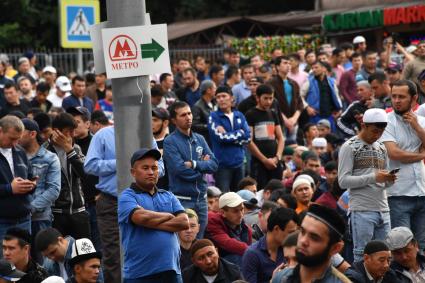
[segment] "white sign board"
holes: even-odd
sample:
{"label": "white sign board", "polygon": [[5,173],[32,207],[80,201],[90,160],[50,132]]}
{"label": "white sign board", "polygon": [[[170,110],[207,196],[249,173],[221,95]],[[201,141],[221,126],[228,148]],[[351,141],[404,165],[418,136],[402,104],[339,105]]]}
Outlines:
{"label": "white sign board", "polygon": [[102,29],[102,37],[106,71],[108,78],[116,78],[136,76],[156,74],[160,73],[171,72],[168,46],[167,29],[166,23],[158,25],[136,26],[130,27]]}

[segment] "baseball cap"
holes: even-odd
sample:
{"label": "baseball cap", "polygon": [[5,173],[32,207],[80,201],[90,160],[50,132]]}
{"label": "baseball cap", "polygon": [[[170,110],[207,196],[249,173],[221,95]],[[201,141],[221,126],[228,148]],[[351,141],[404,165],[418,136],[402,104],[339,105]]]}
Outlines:
{"label": "baseball cap", "polygon": [[76,106],[78,107],[71,107],[66,110],[66,112],[74,116],[79,115],[83,116],[86,120],[90,120],[91,116],[90,112],[89,111],[86,107],[80,106]]}
{"label": "baseball cap", "polygon": [[158,107],[152,110],[152,116],[158,118],[162,120],[169,120],[169,112],[167,110],[163,108]]}
{"label": "baseball cap", "polygon": [[56,85],[62,92],[66,92],[71,91],[71,84],[69,79],[65,76],[59,76],[56,81]]}
{"label": "baseball cap", "polygon": [[325,119],[322,119],[318,121],[316,125],[319,126],[326,127],[330,129],[331,128],[331,124],[330,124],[329,120]]}
{"label": "baseball cap", "polygon": [[326,147],[327,145],[327,140],[325,138],[321,137],[317,137],[312,140],[312,146],[315,147]]}
{"label": "baseball cap", "polygon": [[161,157],[161,152],[156,149],[155,149],[142,148],[133,153],[133,154],[131,158],[131,166],[133,166],[135,162],[145,157],[149,156],[153,157],[157,160],[159,160]]}
{"label": "baseball cap", "polygon": [[411,230],[409,228],[405,227],[396,227],[391,230],[387,235],[385,242],[387,243],[391,251],[406,247],[413,239],[413,234]]}
{"label": "baseball cap", "polygon": [[207,191],[207,197],[219,197],[222,193],[222,191],[218,188],[214,186],[208,186]]}
{"label": "baseball cap", "polygon": [[245,200],[244,203],[244,204],[250,206],[248,207],[252,207],[259,208],[257,204],[258,204],[258,201],[255,194],[251,191],[244,189],[243,190],[239,190],[237,193],[241,198]]}
{"label": "baseball cap", "polygon": [[387,72],[401,72],[402,70],[402,68],[400,64],[396,63],[390,63],[386,69]]}
{"label": "baseball cap", "polygon": [[42,73],[48,72],[56,74],[57,73],[56,69],[52,66],[47,66],[43,68]]}
{"label": "baseball cap", "polygon": [[28,118],[24,118],[21,120],[24,125],[25,130],[32,131],[37,131],[35,132],[40,133],[40,130],[38,125],[35,121]]}
{"label": "baseball cap", "polygon": [[387,114],[385,111],[385,110],[377,108],[373,108],[366,110],[366,111],[363,116],[363,122],[366,123],[387,123],[388,121]]}
{"label": "baseball cap", "polygon": [[353,40],[353,44],[357,44],[361,43],[366,42],[366,39],[362,36],[356,36]]}
{"label": "baseball cap", "polygon": [[47,278],[40,283],[65,283],[64,279],[58,276],[51,276]]}
{"label": "baseball cap", "polygon": [[102,257],[101,253],[96,251],[93,244],[90,239],[86,238],[82,238],[80,239],[76,239],[71,248],[71,254],[70,265],[73,266],[78,263],[89,259],[96,258],[101,259]]}
{"label": "baseball cap", "polygon": [[243,203],[244,203],[244,199],[240,197],[237,193],[233,192],[229,192],[224,194],[219,198],[219,207],[220,209],[226,207],[232,207],[230,208],[236,207]]}
{"label": "baseball cap", "polygon": [[16,269],[16,268],[13,264],[9,262],[4,259],[0,259],[0,277],[6,280],[10,281],[15,282],[21,279],[26,273],[23,272]]}

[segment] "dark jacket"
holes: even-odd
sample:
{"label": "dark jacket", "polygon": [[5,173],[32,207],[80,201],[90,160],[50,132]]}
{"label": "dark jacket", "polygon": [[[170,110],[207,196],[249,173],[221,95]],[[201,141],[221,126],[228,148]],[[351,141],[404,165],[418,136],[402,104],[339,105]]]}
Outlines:
{"label": "dark jacket", "polygon": [[[85,211],[83,194],[81,182],[86,176],[83,168],[84,160],[84,156],[81,152],[79,145],[74,145],[74,149],[70,152],[66,154],[67,162],[67,175],[61,163],[61,190],[58,198],[52,208],[52,213],[67,214],[74,214],[80,212]],[[46,143],[46,148],[56,154],[57,153],[52,143]]]}
{"label": "dark jacket", "polygon": [[19,281],[16,282],[20,283],[40,283],[49,276],[46,270],[42,267],[32,260],[30,260],[28,264],[28,269],[25,271],[26,275],[22,277]]}
{"label": "dark jacket", "polygon": [[[214,283],[230,283],[234,281],[242,279],[239,268],[238,266],[220,258],[219,261],[219,270],[217,276],[213,282]],[[208,283],[205,279],[202,274],[202,272],[199,268],[192,264],[192,265],[185,269],[182,274],[184,283]]]}
{"label": "dark jacket", "polygon": [[[8,162],[4,156],[0,152],[0,219],[17,219],[31,216],[30,215],[31,209],[32,193],[13,195],[11,184],[14,178]],[[24,150],[18,146],[13,148],[12,149],[15,177],[20,177],[24,179],[32,179],[32,169]]]}
{"label": "dark jacket", "polygon": [[360,101],[356,101],[351,103],[348,107],[337,120],[337,126],[338,130],[342,137],[349,138],[357,134],[360,129],[360,124],[355,117],[356,115],[363,114],[369,108],[365,104]]}
{"label": "dark jacket", "polygon": [[94,110],[94,105],[93,100],[88,97],[84,96],[83,99],[83,105],[81,105],[79,100],[75,95],[71,94],[71,95],[65,98],[64,99],[62,103],[62,107],[66,110],[71,107],[74,107],[83,106],[88,109],[91,114]]}
{"label": "dark jacket", "polygon": [[[34,98],[30,103],[30,106],[36,108],[40,108],[41,104]],[[52,106],[52,103],[48,100],[46,100],[46,114],[49,111]]]}
{"label": "dark jacket", "polygon": [[[399,281],[402,282],[411,282],[411,281],[408,277],[404,275],[404,273],[408,274],[408,270],[398,263],[394,261],[393,261],[390,266],[391,269],[397,272],[401,275],[404,281]],[[425,256],[422,255],[418,253],[417,256],[417,260],[418,260],[421,267],[423,270],[425,267]]]}
{"label": "dark jacket", "polygon": [[[354,263],[345,273],[346,276],[354,283],[374,283],[373,280],[369,280],[365,269],[363,259],[362,261]],[[398,271],[393,271],[395,270],[390,269],[384,276],[382,283],[405,283],[412,282],[408,278],[403,275]]]}
{"label": "dark jacket", "polygon": [[212,108],[207,104],[205,100],[201,97],[192,107],[192,113],[193,117],[192,130],[197,133],[201,134],[205,139],[210,147],[211,147],[211,141],[208,130],[208,120],[211,113],[211,112],[215,111],[215,102],[213,101],[211,102],[213,106]]}
{"label": "dark jacket", "polygon": [[298,85],[293,79],[287,78],[288,82],[292,87],[292,99],[290,104],[288,103],[285,92],[284,87],[284,82],[280,76],[274,76],[270,81],[270,83],[273,87],[275,91],[275,95],[278,101],[281,112],[288,118],[292,117],[297,110],[303,111],[303,102],[300,95],[300,89]]}
{"label": "dark jacket", "polygon": [[7,102],[5,104],[3,108],[1,109],[0,114],[0,118],[1,118],[7,115],[11,112],[15,111],[19,111],[23,113],[26,116],[31,107],[28,101],[24,99],[20,99],[20,104],[18,105],[12,105]]}

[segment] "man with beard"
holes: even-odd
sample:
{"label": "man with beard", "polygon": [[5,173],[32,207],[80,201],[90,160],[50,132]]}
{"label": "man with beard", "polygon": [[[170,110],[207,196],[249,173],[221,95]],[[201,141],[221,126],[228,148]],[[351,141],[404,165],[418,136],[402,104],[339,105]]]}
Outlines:
{"label": "man with beard", "polygon": [[201,98],[200,83],[196,77],[196,70],[190,67],[182,71],[183,84],[184,84],[182,88],[177,89],[176,94],[179,100],[187,102],[191,107]]}
{"label": "man with beard", "polygon": [[[152,111],[152,129],[155,141],[156,141],[158,146],[158,150],[163,154],[163,146],[164,140],[169,134],[169,112],[165,109],[161,108],[157,108]],[[168,189],[168,176],[166,172],[166,166],[164,162],[164,176],[160,177],[157,184],[158,188],[163,189]]]}
{"label": "man with beard", "polygon": [[296,253],[298,264],[295,268],[287,268],[277,273],[272,280],[272,283],[316,282],[316,280],[322,282],[351,282],[350,280],[331,265],[331,257],[342,250],[344,243],[342,239],[345,232],[345,226],[344,221],[335,210],[316,204],[311,204],[301,225],[300,233],[298,237]]}
{"label": "man with beard", "polygon": [[191,253],[193,265],[190,266],[183,271],[183,283],[190,283],[195,282],[200,283],[230,283],[242,278],[238,266],[231,263],[219,257],[217,249],[211,241],[207,239],[203,239],[195,242],[192,246]]}
{"label": "man with beard", "polygon": [[387,188],[388,201],[390,210],[391,222],[391,227],[396,227],[403,226],[411,228],[419,244],[420,250],[425,248],[425,213],[425,169],[423,161],[425,154],[423,147],[425,140],[425,118],[415,114],[412,109],[416,103],[418,95],[416,86],[412,81],[406,80],[399,80],[393,84],[391,91],[391,99],[394,111],[388,114],[388,125],[381,139],[384,143],[387,149],[390,160],[389,164],[391,169],[399,169],[398,178],[393,185]]}

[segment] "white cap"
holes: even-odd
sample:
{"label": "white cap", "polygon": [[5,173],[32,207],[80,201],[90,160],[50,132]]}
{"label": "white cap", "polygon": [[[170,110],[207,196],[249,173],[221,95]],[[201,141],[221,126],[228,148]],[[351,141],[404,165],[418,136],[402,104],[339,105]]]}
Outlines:
{"label": "white cap", "polygon": [[58,276],[51,276],[47,278],[40,283],[65,283],[64,279]]}
{"label": "white cap", "polygon": [[42,73],[48,72],[56,74],[57,73],[56,69],[52,66],[47,66],[43,68]]}
{"label": "white cap", "polygon": [[312,140],[312,146],[315,147],[326,147],[327,145],[327,140],[325,138],[321,137],[317,137]]}
{"label": "white cap", "polygon": [[71,91],[71,84],[69,79],[65,76],[59,76],[56,81],[56,85],[62,92],[66,92]]}
{"label": "white cap", "polygon": [[353,44],[357,44],[359,43],[366,42],[366,39],[362,36],[356,36],[353,40]]}
{"label": "white cap", "polygon": [[[293,191],[298,187],[302,185],[305,185],[310,187],[311,188],[312,188],[311,184],[309,180],[306,179],[308,178],[301,178],[297,177],[294,182],[292,186],[292,191]],[[302,176],[301,174],[300,176]]]}
{"label": "white cap", "polygon": [[219,207],[220,209],[224,207],[232,207],[230,208],[236,207],[243,203],[244,201],[244,199],[236,193],[234,192],[230,192],[223,194],[219,199]]}
{"label": "white cap", "polygon": [[405,47],[406,52],[411,53],[412,53],[417,50],[417,47],[415,45],[412,45],[408,46],[406,49]]}
{"label": "white cap", "polygon": [[363,116],[363,123],[387,123],[388,121],[387,114],[385,111],[385,110],[378,108],[371,108],[366,111]]}

